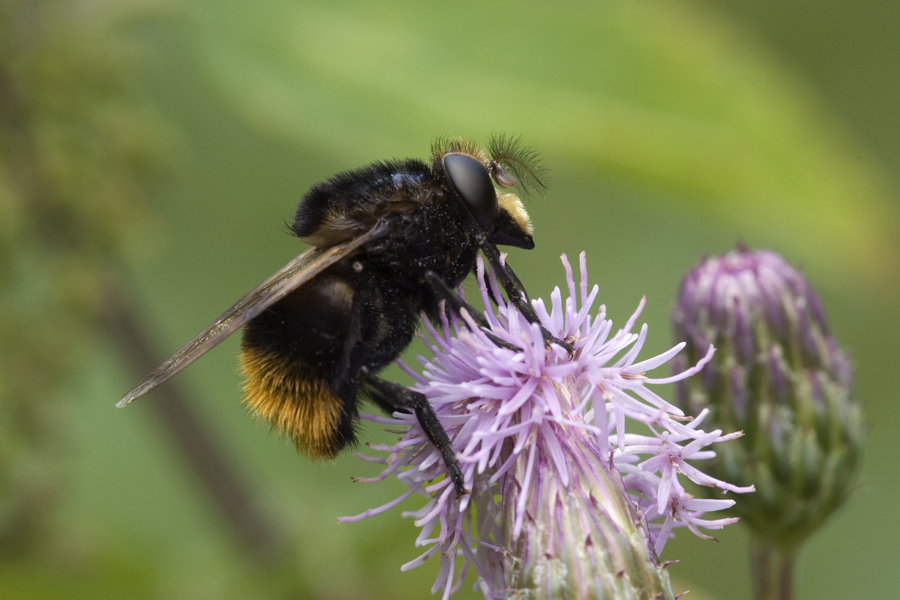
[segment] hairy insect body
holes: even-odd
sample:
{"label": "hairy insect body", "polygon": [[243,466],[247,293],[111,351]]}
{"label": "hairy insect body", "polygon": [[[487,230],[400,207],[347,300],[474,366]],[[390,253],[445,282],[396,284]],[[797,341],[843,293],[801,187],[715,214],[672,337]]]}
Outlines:
{"label": "hairy insect body", "polygon": [[413,339],[421,311],[436,317],[439,302],[432,288],[425,284],[425,273],[432,272],[454,288],[473,270],[477,251],[477,225],[459,206],[459,200],[443,190],[443,177],[418,160],[399,163],[385,163],[346,173],[313,187],[301,203],[291,231],[305,241],[339,241],[382,223],[389,232],[383,239],[370,243],[353,257],[348,256],[250,321],[244,328],[241,363],[246,378],[244,400],[251,410],[291,437],[301,452],[315,458],[332,458],[355,439],[358,399],[365,373],[376,373],[395,360]]}
{"label": "hairy insect body", "polygon": [[[425,395],[377,376],[411,343],[422,312],[436,319],[441,299],[457,315],[465,309],[483,329],[487,324],[453,291],[474,269],[477,252],[483,253],[502,288],[527,320],[539,326],[539,321],[518,278],[502,259],[496,245],[533,249],[532,227],[518,195],[502,191],[522,181],[540,184],[536,155],[503,135],[490,143],[489,153],[470,141],[456,138],[438,140],[432,147],[431,163],[414,160],[383,162],[340,174],[313,186],[301,201],[290,230],[300,240],[312,246],[249,292],[116,403],[123,407],[169,379],[244,326],[240,364],[245,377],[244,400],[250,410],[293,439],[299,451],[315,458],[330,458],[355,441],[359,401],[366,397],[388,412],[405,411],[415,414],[428,440],[440,450],[458,498],[468,493],[449,437]],[[546,344],[557,344],[571,352],[572,346],[541,328]],[[516,347],[492,337],[499,346]]]}

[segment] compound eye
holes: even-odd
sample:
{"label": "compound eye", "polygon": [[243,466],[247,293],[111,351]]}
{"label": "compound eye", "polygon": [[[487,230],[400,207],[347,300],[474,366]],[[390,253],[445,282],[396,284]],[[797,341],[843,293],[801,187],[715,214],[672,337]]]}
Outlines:
{"label": "compound eye", "polygon": [[490,176],[484,166],[477,160],[464,154],[448,153],[443,157],[442,161],[444,172],[456,191],[463,200],[467,208],[478,224],[485,230],[490,230],[499,212],[497,196]]}

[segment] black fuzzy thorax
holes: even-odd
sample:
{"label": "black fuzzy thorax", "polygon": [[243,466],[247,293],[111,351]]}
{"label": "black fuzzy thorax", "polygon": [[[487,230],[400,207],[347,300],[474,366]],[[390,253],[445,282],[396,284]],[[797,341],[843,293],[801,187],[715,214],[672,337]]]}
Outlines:
{"label": "black fuzzy thorax", "polygon": [[[425,272],[433,271],[452,288],[460,284],[474,268],[477,251],[475,243],[476,226],[459,199],[447,186],[444,176],[418,159],[374,163],[362,168],[338,174],[313,186],[300,202],[291,230],[297,237],[305,237],[316,231],[325,222],[338,216],[362,234],[381,222],[386,222],[388,234],[367,245],[356,255],[345,260],[341,270],[359,285],[379,287],[384,295],[406,303],[414,319],[423,310],[433,317],[437,312],[437,302],[433,292],[424,282]],[[355,262],[363,266],[363,274],[354,274],[351,266]]]}
{"label": "black fuzzy thorax", "polygon": [[337,215],[358,221],[362,230],[367,230],[384,211],[392,198],[407,196],[406,189],[411,185],[434,181],[434,175],[425,163],[416,159],[377,162],[361,168],[340,173],[324,181],[314,184],[301,200],[291,227],[292,233],[301,238],[311,235],[333,216]]}

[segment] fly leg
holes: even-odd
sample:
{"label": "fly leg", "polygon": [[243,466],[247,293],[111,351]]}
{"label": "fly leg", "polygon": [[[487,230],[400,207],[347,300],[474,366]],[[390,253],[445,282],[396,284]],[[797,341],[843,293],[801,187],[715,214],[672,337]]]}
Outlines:
{"label": "fly leg", "polygon": [[432,271],[428,271],[425,275],[426,280],[431,286],[435,293],[446,302],[446,306],[456,315],[461,316],[461,313],[464,309],[482,329],[486,336],[497,346],[516,351],[522,351],[520,348],[501,339],[489,331],[489,325],[485,318],[447,285],[445,281]]}
{"label": "fly leg", "polygon": [[465,487],[461,470],[452,449],[450,440],[427,398],[422,394],[395,383],[380,378],[363,368],[363,383],[364,393],[373,401],[388,412],[401,411],[414,414],[430,442],[440,451],[458,498],[470,493]]}
{"label": "fly leg", "polygon": [[[527,320],[531,323],[540,325],[540,321],[529,300],[523,285],[510,267],[501,261],[500,254],[495,245],[484,240],[480,242],[480,247],[493,271],[500,281],[510,300]],[[575,351],[572,344],[556,338],[542,326],[540,327],[545,344],[557,344],[571,354]]]}

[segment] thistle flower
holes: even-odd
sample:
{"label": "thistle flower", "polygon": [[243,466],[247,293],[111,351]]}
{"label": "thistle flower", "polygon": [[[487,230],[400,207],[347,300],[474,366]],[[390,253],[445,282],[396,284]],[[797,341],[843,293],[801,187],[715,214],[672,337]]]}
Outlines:
{"label": "thistle flower", "polygon": [[685,275],[673,315],[675,336],[688,342],[685,354],[675,361],[676,369],[702,354],[710,342],[718,348],[715,360],[706,365],[699,377],[678,383],[676,395],[680,408],[690,411],[710,410],[709,420],[717,427],[741,429],[747,434],[739,440],[719,447],[719,457],[709,464],[713,475],[744,485],[755,484],[758,492],[732,509],[760,537],[789,554],[847,498],[859,458],[864,431],[861,407],[853,395],[853,380],[849,361],[829,332],[822,306],[808,281],[775,252],[739,249],[724,256],[706,259]]}
{"label": "thistle flower", "polygon": [[[394,475],[409,489],[393,502],[341,521],[355,521],[387,510],[416,493],[426,496],[428,502],[412,515],[421,529],[417,544],[428,549],[402,569],[414,568],[438,553],[442,564],[432,592],[442,589],[444,599],[460,586],[466,573],[473,566],[484,597],[555,597],[564,592],[571,597],[673,597],[665,570],[657,558],[674,527],[685,526],[705,538],[698,528],[717,529],[737,519],[704,520],[704,513],[732,506],[732,499],[695,500],[682,486],[684,476],[701,485],[737,492],[752,491],[752,487],[739,488],[703,474],[691,463],[714,455],[706,446],[739,436],[700,430],[705,411],[693,419],[652,391],[648,386],[678,381],[699,371],[713,356],[712,346],[696,365],[673,377],[653,379],[644,374],[676,356],[684,344],[648,360],[636,361],[648,333],[646,324],[636,334],[632,330],[646,300],[615,334],[602,305],[594,318],[590,313],[599,288],[588,289],[585,259],[582,253],[579,290],[565,255],[568,295],[564,303],[559,288],[552,293],[549,313],[542,300],[532,302],[542,324],[554,336],[574,343],[572,356],[556,345],[547,350],[539,327],[527,322],[512,305],[501,303],[492,311],[486,286],[493,285],[494,297],[500,297],[493,278],[487,279],[479,261],[477,275],[490,333],[520,350],[498,347],[465,312],[462,321],[444,315],[439,330],[425,321],[433,358],[418,357],[425,369],[421,374],[401,365],[416,380],[415,389],[428,397],[451,440],[470,495],[458,500],[440,454],[430,443],[413,415],[367,418],[406,431],[393,446],[372,446],[390,456],[367,459],[387,466],[378,477],[361,481],[379,481]],[[643,435],[626,432],[626,424],[643,426]]]}

